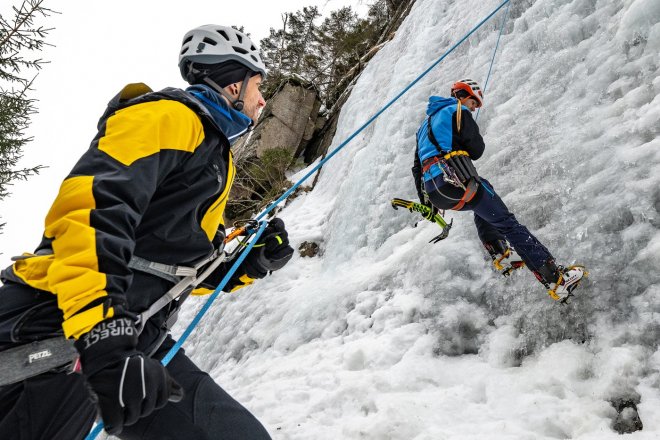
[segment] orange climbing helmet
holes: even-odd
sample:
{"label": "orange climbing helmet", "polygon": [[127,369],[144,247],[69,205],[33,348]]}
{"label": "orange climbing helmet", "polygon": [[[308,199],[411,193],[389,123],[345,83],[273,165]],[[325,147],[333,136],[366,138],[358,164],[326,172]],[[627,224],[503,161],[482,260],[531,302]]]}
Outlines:
{"label": "orange climbing helmet", "polygon": [[451,91],[451,96],[456,96],[456,92],[460,90],[464,91],[471,97],[475,99],[478,103],[477,107],[481,107],[483,104],[483,93],[478,83],[471,79],[467,78],[455,82],[452,86]]}

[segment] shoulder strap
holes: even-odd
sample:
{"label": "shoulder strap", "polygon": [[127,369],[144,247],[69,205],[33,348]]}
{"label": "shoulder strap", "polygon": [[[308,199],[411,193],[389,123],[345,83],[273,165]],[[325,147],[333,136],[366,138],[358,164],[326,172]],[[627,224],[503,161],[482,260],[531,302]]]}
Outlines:
{"label": "shoulder strap", "polygon": [[439,150],[442,151],[442,150],[434,134],[432,129],[431,116],[428,116],[427,121],[427,126],[428,138],[431,143]]}

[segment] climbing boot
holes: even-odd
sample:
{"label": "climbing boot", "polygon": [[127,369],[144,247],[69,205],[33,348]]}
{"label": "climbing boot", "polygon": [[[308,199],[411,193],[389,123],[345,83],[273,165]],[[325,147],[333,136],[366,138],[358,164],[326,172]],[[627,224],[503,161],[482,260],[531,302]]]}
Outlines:
{"label": "climbing boot", "polygon": [[584,266],[579,265],[575,265],[567,267],[559,266],[555,264],[554,260],[549,260],[540,268],[534,272],[535,276],[541,281],[548,290],[549,296],[554,300],[564,303],[573,295],[573,291],[588,274]]}
{"label": "climbing boot", "polygon": [[495,267],[504,277],[509,276],[514,270],[523,268],[526,265],[522,259],[512,247],[509,247],[508,243],[504,240],[496,240],[496,241],[484,243],[484,247],[487,249]]}

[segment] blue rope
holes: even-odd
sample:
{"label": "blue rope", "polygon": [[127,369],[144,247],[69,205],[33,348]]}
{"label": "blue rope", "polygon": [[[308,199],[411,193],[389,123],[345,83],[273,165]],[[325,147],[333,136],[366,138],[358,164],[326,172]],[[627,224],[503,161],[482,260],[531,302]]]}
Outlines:
{"label": "blue rope", "polygon": [[[504,0],[499,6],[483,19],[463,37],[448,50],[436,61],[367,121],[329,154],[281,196],[256,217],[256,220],[261,220],[280,203],[287,198],[297,188],[343,148],[360,133],[371,124],[383,113],[406,93],[418,82],[423,78],[471,35],[493,17],[504,5],[508,4],[511,0]],[[222,290],[239,265],[247,255],[265,228],[268,223],[262,222],[261,226],[244,252],[243,251],[220,284],[177,342],[162,360],[163,366],[168,363],[180,348],[191,332],[197,326],[212,303]],[[99,422],[86,438],[86,440],[94,440],[103,428],[103,423]]]}
{"label": "blue rope", "polygon": [[[176,354],[192,332],[199,323],[228,282],[260,237],[267,225],[267,222],[263,221],[253,238],[244,251],[240,253],[236,261],[231,267],[225,276],[192,321],[178,340],[161,361],[161,363],[166,367]],[[94,440],[102,430],[104,425],[101,420],[87,436],[85,440]]]}
{"label": "blue rope", "polygon": [[436,61],[390,101],[329,154],[322,160],[316,166],[285,192],[282,196],[272,203],[262,212],[255,218],[259,220],[265,216],[284,200],[297,188],[312,175],[361,132],[370,125],[386,110],[406,93],[461,44],[470,36],[498,12],[502,7],[510,2],[510,0],[505,0],[499,6],[483,19],[471,30],[462,38],[448,50]]}
{"label": "blue rope", "polygon": [[189,336],[193,330],[199,323],[204,315],[209,309],[214,300],[217,298],[243,261],[257,242],[267,226],[267,222],[262,221],[252,240],[240,254],[225,276],[204,305],[175,344],[161,361],[165,366],[168,364]]}
{"label": "blue rope", "polygon": [[[511,3],[509,3],[506,8],[505,12],[500,29],[495,48],[494,48],[489,68],[486,80],[484,86],[483,93],[485,97],[486,90],[491,76],[491,73],[495,58],[499,45],[500,41],[508,16],[509,8]],[[474,121],[477,121],[480,113],[481,107],[477,110],[477,114]]]}

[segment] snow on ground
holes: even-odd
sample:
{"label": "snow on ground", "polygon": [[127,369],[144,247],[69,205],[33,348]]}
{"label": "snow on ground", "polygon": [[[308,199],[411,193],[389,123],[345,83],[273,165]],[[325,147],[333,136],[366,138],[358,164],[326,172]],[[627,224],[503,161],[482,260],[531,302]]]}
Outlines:
{"label": "snow on ground", "polygon": [[[314,259],[296,256],[287,267],[251,287],[221,297],[185,346],[187,352],[236,398],[256,414],[275,439],[620,439],[611,427],[616,414],[609,399],[638,396],[644,430],[628,436],[637,440],[660,437],[660,232],[660,96],[660,2],[652,0],[513,0],[479,123],[487,145],[485,156],[475,164],[521,221],[530,228],[563,264],[586,263],[592,276],[571,305],[562,307],[552,302],[529,271],[504,280],[493,273],[477,239],[470,213],[449,213],[455,224],[448,239],[436,245],[427,242],[440,231],[429,222],[412,228],[418,217],[388,205],[392,197],[414,198],[411,173],[415,134],[430,94],[446,94],[453,80],[469,76],[483,83],[503,15],[502,11],[322,168],[316,189],[291,201],[282,212],[294,247],[307,240],[320,242],[322,254]],[[496,1],[450,1],[419,0],[396,35],[367,66],[342,111],[333,147],[337,146],[497,5]],[[194,298],[183,312],[176,331],[180,333],[204,299]]]}

